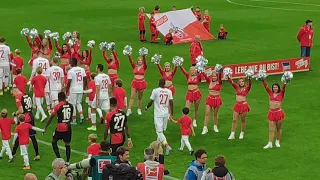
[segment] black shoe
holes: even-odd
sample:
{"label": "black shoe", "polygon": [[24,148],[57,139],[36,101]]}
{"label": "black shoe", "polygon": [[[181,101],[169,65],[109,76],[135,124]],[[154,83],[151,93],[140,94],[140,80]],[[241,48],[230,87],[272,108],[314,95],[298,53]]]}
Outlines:
{"label": "black shoe", "polygon": [[8,163],[12,163],[14,161],[13,157],[12,159],[9,159]]}
{"label": "black shoe", "polygon": [[189,152],[191,156],[192,155],[194,154],[194,150],[193,150]]}
{"label": "black shoe", "polygon": [[104,124],[104,119],[102,118],[100,118],[100,124]]}
{"label": "black shoe", "polygon": [[164,175],[169,175],[170,174],[168,170],[164,170]]}

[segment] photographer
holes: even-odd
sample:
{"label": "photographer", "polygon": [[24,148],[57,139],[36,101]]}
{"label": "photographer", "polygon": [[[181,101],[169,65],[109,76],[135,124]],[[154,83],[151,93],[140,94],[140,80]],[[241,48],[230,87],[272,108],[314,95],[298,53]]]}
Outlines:
{"label": "photographer", "polygon": [[164,168],[163,164],[158,163],[160,162],[155,161],[154,151],[152,148],[148,148],[144,150],[144,159],[147,160],[143,163],[138,163],[137,166],[137,170],[143,175],[143,179],[147,179],[162,180],[163,178],[164,172]]}
{"label": "photographer", "polygon": [[226,163],[225,157],[221,155],[219,155],[215,157],[215,166],[213,169],[209,168],[205,171],[203,173],[201,180],[207,180],[218,179],[231,180],[235,180],[235,179],[232,173],[227,169],[225,165]]}
{"label": "photographer", "polygon": [[66,174],[67,176],[68,169],[66,165],[66,162],[61,158],[57,158],[52,162],[52,166],[53,170],[45,179],[46,180],[66,180],[67,178]]}

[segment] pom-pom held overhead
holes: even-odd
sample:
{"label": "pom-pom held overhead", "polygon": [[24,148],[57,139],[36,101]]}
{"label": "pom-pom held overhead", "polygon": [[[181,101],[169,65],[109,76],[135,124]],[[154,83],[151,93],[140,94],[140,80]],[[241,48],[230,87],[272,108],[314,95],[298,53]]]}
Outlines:
{"label": "pom-pom held overhead", "polygon": [[151,59],[151,62],[154,64],[160,64],[161,59],[162,57],[162,55],[155,54]]}
{"label": "pom-pom held overhead", "polygon": [[54,40],[58,41],[59,37],[59,33],[57,32],[52,32],[54,33],[50,33],[49,36],[50,38],[51,36]]}
{"label": "pom-pom held overhead", "polygon": [[132,54],[132,47],[128,45],[127,45],[124,47],[123,54],[127,56]]}
{"label": "pom-pom held overhead", "polygon": [[22,36],[27,36],[29,34],[30,30],[27,28],[23,28],[20,33]]}
{"label": "pom-pom held overhead", "polygon": [[69,39],[68,44],[70,46],[72,46],[76,43],[71,39]]}
{"label": "pom-pom held overhead", "polygon": [[107,49],[108,43],[106,42],[101,42],[99,45],[100,50],[105,51]]}
{"label": "pom-pom held overhead", "polygon": [[195,66],[198,72],[204,72],[205,70],[205,68],[208,62],[209,61],[202,56],[198,56],[196,59],[196,66]]}
{"label": "pom-pom held overhead", "polygon": [[264,80],[265,80],[267,76],[267,75],[265,70],[260,70],[256,76],[256,80],[261,80],[259,81]]}
{"label": "pom-pom held overhead", "polygon": [[233,73],[232,69],[228,67],[223,69],[223,74],[225,78],[231,77]]}
{"label": "pom-pom held overhead", "polygon": [[115,43],[113,42],[111,42],[107,44],[107,48],[109,51],[113,51],[115,47]]}
{"label": "pom-pom held overhead", "polygon": [[208,77],[213,75],[213,73],[217,72],[217,71],[211,68],[209,68],[204,71],[204,72]]}
{"label": "pom-pom held overhead", "polygon": [[220,64],[216,64],[215,69],[216,72],[223,72],[223,66]]}
{"label": "pom-pom held overhead", "polygon": [[62,39],[63,37],[63,40],[65,40],[71,37],[72,37],[72,36],[71,32],[67,32],[63,35]]}
{"label": "pom-pom held overhead", "polygon": [[93,48],[95,45],[95,41],[93,40],[89,40],[87,45],[89,48]]}
{"label": "pom-pom held overhead", "polygon": [[286,84],[290,83],[293,77],[293,73],[289,71],[285,71],[281,79],[281,83],[282,81],[285,85]]}
{"label": "pom-pom held overhead", "polygon": [[37,29],[34,29],[34,28],[30,30],[29,34],[30,38],[33,38],[38,35],[38,33]]}
{"label": "pom-pom held overhead", "polygon": [[50,36],[51,32],[50,30],[49,30],[45,30],[44,33],[45,38],[47,38],[52,37]]}
{"label": "pom-pom held overhead", "polygon": [[60,53],[58,52],[57,51],[54,55],[54,57],[56,57],[60,58]]}
{"label": "pom-pom held overhead", "polygon": [[140,56],[144,56],[148,55],[148,49],[144,47],[143,47],[139,49],[139,54]]}
{"label": "pom-pom held overhead", "polygon": [[175,66],[182,66],[184,61],[184,59],[182,57],[176,56],[173,58],[172,64]]}
{"label": "pom-pom held overhead", "polygon": [[254,75],[254,71],[252,69],[248,69],[245,73],[246,77],[249,79],[251,79]]}

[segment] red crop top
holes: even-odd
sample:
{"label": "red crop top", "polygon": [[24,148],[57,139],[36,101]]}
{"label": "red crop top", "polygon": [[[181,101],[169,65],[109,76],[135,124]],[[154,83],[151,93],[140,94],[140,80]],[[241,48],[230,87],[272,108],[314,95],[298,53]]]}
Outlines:
{"label": "red crop top", "polygon": [[266,90],[269,95],[270,102],[271,101],[273,101],[282,102],[282,101],[284,97],[285,92],[286,84],[283,84],[283,86],[280,92],[281,93],[278,93],[275,97],[273,91],[269,88],[266,81],[264,80],[262,81],[264,86]]}
{"label": "red crop top", "polygon": [[31,57],[33,57],[33,55],[36,55],[38,51],[39,51],[41,46],[41,42],[42,42],[40,37],[38,36],[35,37],[35,45],[33,44],[28,36],[26,36],[26,39],[30,48],[31,48],[31,53],[32,51]]}
{"label": "red crop top", "polygon": [[168,75],[167,75],[166,71],[163,70],[159,64],[157,64],[158,69],[163,79],[170,81],[172,81],[175,74],[177,70],[177,66],[175,66],[174,70]]}
{"label": "red crop top", "polygon": [[71,57],[71,50],[69,45],[67,44],[66,43],[67,48],[67,52],[63,54],[63,51],[61,47],[59,46],[58,41],[55,41],[55,45],[57,49],[60,54],[60,58],[63,59],[70,59]]}
{"label": "red crop top", "polygon": [[140,67],[140,70],[136,65],[135,63],[134,65],[134,63],[131,56],[128,56],[129,58],[130,63],[133,69],[134,76],[135,75],[145,75],[147,69],[147,65],[145,56],[143,56],[143,67]]}
{"label": "red crop top", "polygon": [[49,43],[48,47],[46,51],[42,48],[41,47],[41,51],[42,51],[44,55],[51,55],[52,51],[52,45],[51,40],[52,39],[48,38],[48,43]]}
{"label": "red crop top", "polygon": [[200,81],[201,83],[201,75],[202,73],[197,74],[195,78],[194,76],[193,79],[190,74],[183,68],[185,67],[180,66],[181,71],[182,71],[187,79],[187,84],[190,85],[198,85],[199,83]]}
{"label": "red crop top", "polygon": [[120,70],[119,69],[120,63],[117,53],[114,51],[112,51],[112,53],[114,57],[114,61],[113,61],[109,58],[107,57],[106,52],[107,51],[103,51],[103,56],[108,65],[108,69]]}
{"label": "red crop top", "polygon": [[87,58],[81,58],[80,63],[81,65],[85,65],[90,66],[92,61],[92,48],[89,49],[89,54]]}
{"label": "red crop top", "polygon": [[209,90],[220,91],[222,87],[222,80],[221,76],[222,77],[221,73],[218,73],[217,76],[217,80],[214,86],[210,87],[211,82],[212,84],[212,80],[211,76],[207,76],[207,74],[205,73],[202,74],[204,75],[209,86]]}
{"label": "red crop top", "polygon": [[232,79],[230,78],[228,78],[228,80],[232,85],[236,91],[236,95],[243,96],[247,96],[251,88],[252,82],[252,81],[250,78],[249,81],[248,87],[246,87],[241,90],[239,86],[237,85],[239,84],[234,83]]}

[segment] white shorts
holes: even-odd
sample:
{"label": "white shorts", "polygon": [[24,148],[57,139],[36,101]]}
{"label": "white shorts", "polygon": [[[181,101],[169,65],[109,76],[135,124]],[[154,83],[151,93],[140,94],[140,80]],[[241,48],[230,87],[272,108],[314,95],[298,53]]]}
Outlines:
{"label": "white shorts", "polygon": [[97,107],[101,109],[102,110],[106,111],[110,110],[110,104],[109,99],[99,99],[99,104],[97,104]]}
{"label": "white shorts", "polygon": [[73,105],[80,104],[82,103],[82,98],[83,94],[81,93],[70,93],[69,102],[70,103]]}
{"label": "white shorts", "polygon": [[28,155],[28,145],[20,145],[21,156]]}
{"label": "white shorts", "polygon": [[3,149],[4,148],[10,148],[9,141],[10,140],[2,140]]}
{"label": "white shorts", "polygon": [[48,80],[45,86],[45,93],[50,93],[50,89],[49,86],[50,88],[49,83]]}
{"label": "white shorts", "polygon": [[155,128],[157,132],[162,132],[166,130],[167,129],[168,119],[170,118],[166,117],[154,117]]}
{"label": "white shorts", "polygon": [[96,96],[93,100],[88,102],[88,105],[92,108],[96,108],[97,107],[96,100]]}
{"label": "white shorts", "polygon": [[50,97],[52,101],[54,101],[58,100],[58,95],[59,91],[57,91],[51,90],[50,93]]}
{"label": "white shorts", "polygon": [[43,103],[43,98],[41,98],[35,97],[35,100],[36,106],[41,106]]}
{"label": "white shorts", "polygon": [[5,72],[4,68],[5,70],[5,67],[0,67],[0,78],[3,78],[5,73],[3,72]]}

